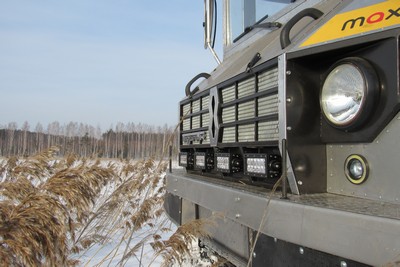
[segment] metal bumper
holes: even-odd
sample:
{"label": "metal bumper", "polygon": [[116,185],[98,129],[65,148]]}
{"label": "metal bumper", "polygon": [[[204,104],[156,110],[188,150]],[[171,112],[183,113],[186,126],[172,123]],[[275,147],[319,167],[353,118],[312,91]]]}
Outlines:
{"label": "metal bumper", "polygon": [[[221,212],[227,219],[240,227],[245,227],[256,232],[259,228],[263,234],[281,240],[355,261],[375,266],[379,266],[396,260],[400,255],[400,209],[399,205],[325,193],[296,196],[289,194],[289,200],[281,200],[279,194],[272,194],[266,189],[195,175],[175,171],[167,175],[167,191],[187,202],[207,210]],[[181,210],[181,216],[185,217],[185,211]],[[249,238],[246,236],[237,238],[237,240]],[[223,229],[224,225],[219,225],[218,229]],[[266,218],[260,227],[263,217]]]}

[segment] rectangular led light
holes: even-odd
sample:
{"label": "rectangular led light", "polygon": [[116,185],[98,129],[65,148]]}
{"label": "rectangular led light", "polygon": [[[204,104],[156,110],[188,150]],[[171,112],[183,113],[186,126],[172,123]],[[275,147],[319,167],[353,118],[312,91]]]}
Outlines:
{"label": "rectangular led light", "polygon": [[231,158],[229,153],[218,153],[216,154],[217,166],[217,170],[223,172],[230,172],[231,168],[230,163],[231,160],[229,159]]}
{"label": "rectangular led light", "polygon": [[245,175],[263,176],[263,177],[267,175],[267,154],[246,154],[245,157]]}
{"label": "rectangular led light", "polygon": [[206,156],[204,152],[196,152],[195,155],[195,167],[199,169],[205,169],[206,165],[205,166],[206,160]]}
{"label": "rectangular led light", "polygon": [[188,156],[187,152],[183,152],[179,153],[179,166],[187,167],[188,166],[187,161]]}

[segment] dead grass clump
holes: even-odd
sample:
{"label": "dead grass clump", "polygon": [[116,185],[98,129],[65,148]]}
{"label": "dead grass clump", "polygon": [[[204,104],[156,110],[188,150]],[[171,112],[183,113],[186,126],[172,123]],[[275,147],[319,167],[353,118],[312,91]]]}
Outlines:
{"label": "dead grass clump", "polygon": [[114,169],[104,168],[97,163],[93,164],[82,160],[80,164],[75,164],[78,160],[74,158],[60,159],[56,157],[58,148],[52,148],[32,157],[21,159],[14,157],[8,159],[2,168],[0,190],[0,266],[67,266],[74,265],[78,262],[70,258],[72,252],[70,248],[78,225],[82,225],[84,214],[89,214],[104,185],[115,177]]}
{"label": "dead grass clump", "polygon": [[56,200],[45,194],[31,194],[18,204],[8,201],[2,202],[0,210],[1,214],[0,230],[1,242],[1,254],[7,254],[7,258],[2,258],[2,261],[11,262],[15,265],[34,266],[38,266],[44,263],[51,266],[67,265],[68,261],[66,255],[68,255],[66,228],[64,224],[66,220],[66,212],[63,206]]}
{"label": "dead grass clump", "polygon": [[216,218],[221,215],[217,215],[210,218],[206,218],[194,220],[182,225],[172,234],[168,240],[164,241],[160,240],[159,235],[154,235],[153,238],[154,241],[151,244],[152,248],[156,251],[155,257],[161,255],[163,259],[163,266],[170,266],[173,264],[177,264],[181,265],[186,258],[191,257],[191,246],[193,242],[200,238],[208,238],[210,234],[207,229],[210,227],[216,227]]}
{"label": "dead grass clump", "polygon": [[[73,266],[84,260],[86,265],[108,264],[115,265],[116,261],[122,266],[134,258],[141,266],[144,247],[152,247],[155,253],[154,257],[163,257],[166,264],[182,262],[184,255],[190,254],[190,245],[195,238],[208,236],[206,227],[214,224],[214,220],[197,220],[182,226],[167,240],[162,240],[166,232],[170,231],[169,221],[164,214],[163,205],[165,190],[165,173],[167,162],[156,162],[152,159],[133,161],[127,160],[103,162],[99,159],[83,158],[71,154],[64,158],[57,158],[58,148],[52,148],[35,156],[24,158],[13,157],[0,162],[0,266]],[[92,258],[80,258],[84,253],[95,248]],[[92,262],[98,252],[106,256],[99,262]],[[111,250],[107,249],[105,254],[102,250],[111,242],[117,245]]]}

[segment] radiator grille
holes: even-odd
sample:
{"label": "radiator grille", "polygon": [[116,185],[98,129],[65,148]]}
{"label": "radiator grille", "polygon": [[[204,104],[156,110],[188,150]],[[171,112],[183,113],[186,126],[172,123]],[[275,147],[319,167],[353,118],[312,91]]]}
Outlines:
{"label": "radiator grille", "polygon": [[278,72],[277,68],[273,68],[236,83],[221,90],[222,100],[222,108],[221,112],[222,122],[222,143],[245,142],[256,142],[275,141],[279,140],[278,125]]}
{"label": "radiator grille", "polygon": [[209,144],[208,129],[210,118],[208,110],[209,108],[209,96],[205,95],[186,102],[182,106],[181,116],[184,117],[182,122],[181,131],[181,145],[188,145]]}
{"label": "radiator grille", "polygon": [[[181,144],[185,146],[196,145],[211,145],[232,146],[233,143],[251,143],[257,146],[257,142],[275,142],[279,140],[278,123],[278,69],[274,67],[251,76],[242,80],[238,80],[224,87],[212,87],[208,93],[204,92],[199,96],[193,96],[193,98],[184,100],[181,104],[181,116],[184,116],[181,126]],[[210,144],[210,133],[212,142]],[[269,145],[264,143],[261,145]]]}

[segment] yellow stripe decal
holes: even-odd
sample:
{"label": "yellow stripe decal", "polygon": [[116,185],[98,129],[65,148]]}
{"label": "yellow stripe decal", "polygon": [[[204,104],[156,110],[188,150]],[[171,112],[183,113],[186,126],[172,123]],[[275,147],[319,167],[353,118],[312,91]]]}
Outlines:
{"label": "yellow stripe decal", "polygon": [[400,0],[388,0],[381,3],[369,6],[351,11],[339,14],[335,16],[320,28],[309,38],[305,42],[301,44],[301,47],[308,46],[320,43],[343,38],[389,27],[400,23]]}

